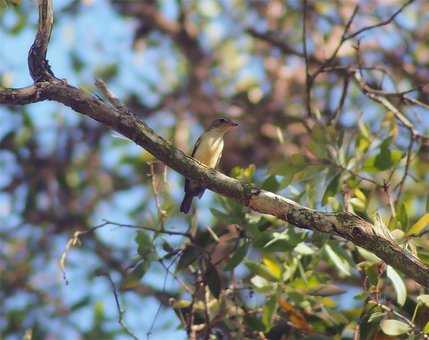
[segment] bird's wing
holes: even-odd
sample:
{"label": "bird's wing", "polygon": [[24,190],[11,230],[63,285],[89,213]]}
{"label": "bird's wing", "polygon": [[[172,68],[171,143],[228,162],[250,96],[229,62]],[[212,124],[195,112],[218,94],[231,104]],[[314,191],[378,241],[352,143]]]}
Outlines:
{"label": "bird's wing", "polygon": [[217,169],[219,165],[220,161],[222,157],[222,152],[221,152],[217,160],[215,167],[215,169]]}
{"label": "bird's wing", "polygon": [[197,149],[201,142],[201,135],[197,140],[194,146],[193,150],[191,154],[191,155],[193,158],[195,154]]}

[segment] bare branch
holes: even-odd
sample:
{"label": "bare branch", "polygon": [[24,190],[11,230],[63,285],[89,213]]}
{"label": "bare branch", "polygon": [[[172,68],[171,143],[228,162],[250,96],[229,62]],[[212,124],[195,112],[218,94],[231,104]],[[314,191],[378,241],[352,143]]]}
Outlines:
{"label": "bare branch", "polygon": [[303,16],[302,21],[303,29],[302,38],[303,54],[305,62],[306,82],[305,86],[306,88],[306,96],[305,100],[306,104],[306,108],[308,116],[312,116],[311,99],[311,91],[314,78],[311,75],[309,69],[309,60],[307,48],[307,25],[308,7],[307,0],[303,0]]}
{"label": "bare branch", "polygon": [[28,58],[28,65],[31,76],[35,83],[55,79],[55,77],[46,58],[48,45],[51,35],[53,23],[53,8],[52,1],[48,1],[38,0],[39,4],[39,17],[38,30],[34,42],[29,51]]}
{"label": "bare branch", "polygon": [[397,11],[395,11],[393,15],[387,19],[383,21],[373,25],[367,26],[357,31],[346,36],[345,39],[348,40],[353,38],[364,32],[380,27],[390,24],[405,8],[415,1],[416,0],[409,0],[403,4]]}
{"label": "bare branch", "polygon": [[[427,140],[429,137],[426,136],[417,131],[409,119],[395,106],[388,99],[383,91],[373,89],[368,85],[365,82],[362,78],[359,72],[353,72],[354,79],[360,88],[362,92],[366,95],[371,99],[383,105],[387,109],[393,113],[395,117],[405,128],[409,130],[413,137],[424,140]],[[387,93],[387,96],[391,96],[391,93]]]}
{"label": "bare branch", "polygon": [[138,340],[138,337],[133,333],[128,328],[125,323],[124,316],[125,311],[122,308],[120,304],[117,288],[113,280],[109,274],[110,273],[104,272],[101,275],[106,277],[110,283],[112,288],[113,296],[114,294],[115,303],[118,313],[118,322],[121,326],[124,332],[128,335],[135,340]]}

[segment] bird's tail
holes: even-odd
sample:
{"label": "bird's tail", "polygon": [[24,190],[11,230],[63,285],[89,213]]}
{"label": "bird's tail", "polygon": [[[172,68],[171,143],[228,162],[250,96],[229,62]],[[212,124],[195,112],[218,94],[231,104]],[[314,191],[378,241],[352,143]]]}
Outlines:
{"label": "bird's tail", "polygon": [[189,194],[190,193],[186,193],[180,207],[180,211],[186,214],[188,213],[191,207],[193,199],[194,196]]}

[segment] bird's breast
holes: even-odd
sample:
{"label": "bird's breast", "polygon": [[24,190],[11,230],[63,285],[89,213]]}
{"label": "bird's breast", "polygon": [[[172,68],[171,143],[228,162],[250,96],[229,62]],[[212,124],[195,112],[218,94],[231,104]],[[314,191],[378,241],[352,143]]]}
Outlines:
{"label": "bird's breast", "polygon": [[224,144],[222,137],[208,135],[201,138],[200,144],[197,149],[195,153],[194,158],[206,165],[208,167],[212,168],[216,167],[218,160],[221,156]]}

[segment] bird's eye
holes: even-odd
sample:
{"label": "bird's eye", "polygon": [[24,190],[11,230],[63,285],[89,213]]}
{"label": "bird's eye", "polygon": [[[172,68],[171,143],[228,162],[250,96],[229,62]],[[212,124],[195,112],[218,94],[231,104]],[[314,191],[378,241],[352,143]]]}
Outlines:
{"label": "bird's eye", "polygon": [[226,123],[226,119],[222,118],[219,120],[224,123],[225,121]]}

